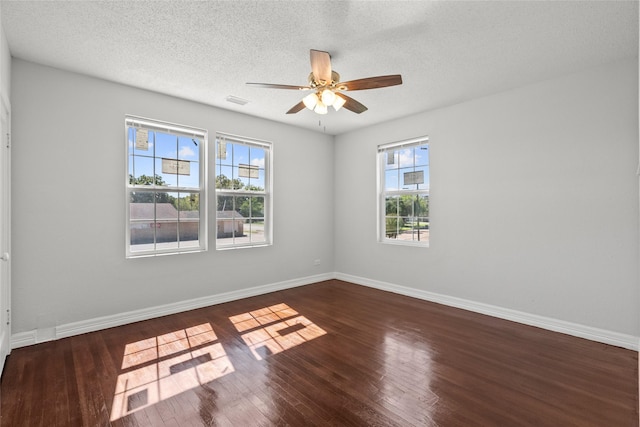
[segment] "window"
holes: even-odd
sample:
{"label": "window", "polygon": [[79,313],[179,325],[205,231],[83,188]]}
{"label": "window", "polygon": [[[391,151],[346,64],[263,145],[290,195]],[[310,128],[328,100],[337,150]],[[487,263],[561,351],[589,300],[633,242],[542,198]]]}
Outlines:
{"label": "window", "polygon": [[130,257],[199,251],[206,250],[206,161],[207,131],[158,121],[127,116],[125,121],[127,148],[126,202],[127,206],[126,255]]}
{"label": "window", "polygon": [[271,244],[271,143],[223,134],[217,134],[215,163],[216,169],[216,248],[221,249],[239,247],[267,245]]}
{"label": "window", "polygon": [[378,146],[379,198],[378,216],[379,220],[379,241],[428,246],[429,240],[429,147],[428,138],[424,137],[419,139]]}

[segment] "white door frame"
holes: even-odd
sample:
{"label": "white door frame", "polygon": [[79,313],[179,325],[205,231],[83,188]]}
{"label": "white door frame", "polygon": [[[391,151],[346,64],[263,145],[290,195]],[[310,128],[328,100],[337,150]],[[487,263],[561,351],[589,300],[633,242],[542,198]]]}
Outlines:
{"label": "white door frame", "polygon": [[0,225],[0,375],[4,367],[5,360],[11,350],[11,261],[10,257],[11,237],[11,150],[10,127],[11,123],[10,116],[10,103],[3,92],[0,97]]}

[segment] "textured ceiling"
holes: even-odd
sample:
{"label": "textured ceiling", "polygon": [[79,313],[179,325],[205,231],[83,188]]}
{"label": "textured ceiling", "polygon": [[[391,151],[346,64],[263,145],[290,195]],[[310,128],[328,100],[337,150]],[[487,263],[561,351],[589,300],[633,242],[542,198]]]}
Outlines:
{"label": "textured ceiling", "polygon": [[[334,135],[395,118],[448,105],[624,58],[638,55],[638,1],[606,1],[410,1],[314,1],[11,1],[1,0],[0,13],[12,56],[56,67]],[[370,109],[360,115],[344,110],[320,116],[306,109],[294,115],[284,115],[306,92],[248,87],[245,82],[262,82],[301,85],[308,83],[310,48],[331,52],[333,68],[341,74],[342,81],[387,74],[402,74],[404,85],[348,93]],[[250,101],[242,107],[225,101],[230,94]]]}

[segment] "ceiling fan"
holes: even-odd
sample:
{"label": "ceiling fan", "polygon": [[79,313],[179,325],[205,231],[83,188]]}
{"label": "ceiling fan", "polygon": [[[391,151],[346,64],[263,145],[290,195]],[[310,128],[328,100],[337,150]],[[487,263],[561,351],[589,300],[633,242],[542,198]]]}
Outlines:
{"label": "ceiling fan", "polygon": [[301,90],[312,90],[312,93],[304,97],[302,101],[292,107],[286,114],[297,113],[306,107],[320,114],[327,114],[329,105],[333,107],[336,111],[343,107],[358,114],[367,110],[367,106],[340,92],[380,88],[402,84],[402,78],[400,74],[364,78],[340,83],[340,76],[336,71],[332,70],[329,52],[310,49],[311,72],[308,77],[309,85],[302,86],[262,83],[246,83],[251,86],[267,88]]}

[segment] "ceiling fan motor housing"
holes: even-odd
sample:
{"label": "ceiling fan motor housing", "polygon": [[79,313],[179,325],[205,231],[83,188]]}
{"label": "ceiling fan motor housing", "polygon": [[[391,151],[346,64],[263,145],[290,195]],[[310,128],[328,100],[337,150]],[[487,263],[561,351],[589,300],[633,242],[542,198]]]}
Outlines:
{"label": "ceiling fan motor housing", "polygon": [[308,77],[309,85],[314,88],[319,88],[326,87],[333,88],[336,84],[340,82],[340,74],[333,70],[331,72],[331,82],[316,81],[314,77],[313,72],[310,73]]}

